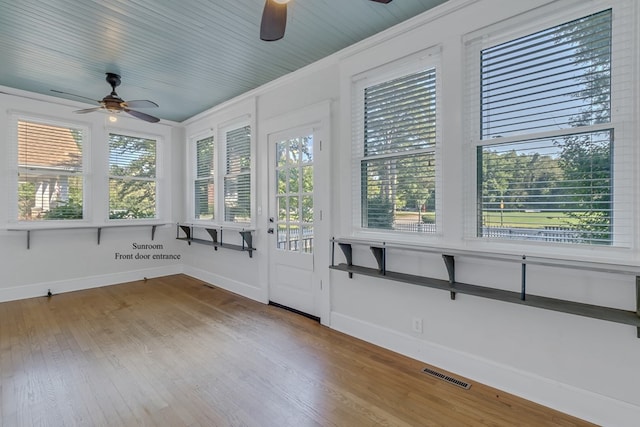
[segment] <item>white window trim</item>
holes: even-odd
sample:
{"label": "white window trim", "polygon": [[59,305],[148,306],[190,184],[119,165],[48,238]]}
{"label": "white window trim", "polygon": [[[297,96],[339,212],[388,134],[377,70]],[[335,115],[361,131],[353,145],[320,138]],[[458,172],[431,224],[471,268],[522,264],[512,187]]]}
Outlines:
{"label": "white window trim", "polygon": [[[628,253],[630,249],[637,248],[640,241],[634,221],[638,213],[638,198],[632,185],[622,186],[624,182],[635,183],[637,177],[632,167],[623,172],[615,164],[622,158],[631,158],[633,164],[638,164],[638,151],[634,142],[637,138],[637,106],[638,82],[634,77],[638,71],[638,60],[637,51],[639,44],[634,36],[639,28],[633,17],[637,15],[637,2],[630,0],[597,0],[589,2],[576,1],[556,2],[468,34],[463,37],[465,61],[465,85],[464,120],[466,120],[463,153],[464,187],[464,239],[470,247],[480,250],[499,251],[523,251],[548,255],[550,250],[562,256],[573,256],[577,254],[592,255],[594,250],[603,251],[613,257]],[[592,126],[591,129],[614,129],[614,192],[618,200],[623,199],[627,209],[626,217],[614,222],[614,227],[626,230],[624,234],[634,236],[631,241],[616,242],[621,233],[614,228],[614,245],[586,245],[520,240],[490,239],[477,236],[477,173],[476,148],[487,144],[488,140],[480,140],[480,95],[479,91],[480,77],[480,53],[483,49],[577,19],[609,8],[613,8],[612,19],[613,30],[612,37],[612,97],[611,101],[612,121],[606,124]],[[541,132],[514,137],[500,138],[504,143],[547,136],[555,132]],[[614,200],[614,210],[619,210],[620,202]]]}
{"label": "white window trim", "polygon": [[[420,51],[407,56],[351,76],[351,141],[352,146],[351,173],[352,214],[351,225],[351,234],[355,237],[370,239],[412,243],[422,243],[442,238],[442,162],[441,157],[442,133],[442,84],[443,80],[441,46],[437,45]],[[420,233],[366,228],[361,225],[362,212],[361,201],[362,196],[360,163],[364,155],[364,133],[362,117],[364,113],[364,92],[365,88],[429,68],[436,68],[436,142],[434,148],[424,149],[419,152],[433,152],[435,157],[435,195],[436,233]]]}
{"label": "white window trim", "polygon": [[[187,162],[188,178],[186,196],[186,204],[189,210],[186,214],[187,222],[201,226],[222,227],[226,229],[239,230],[255,229],[256,223],[256,132],[254,114],[248,112],[243,114],[236,114],[230,119],[223,120],[214,125],[199,129],[190,133],[187,139]],[[250,154],[251,158],[250,162],[251,168],[250,180],[251,220],[247,223],[228,222],[224,220],[224,178],[226,174],[226,131],[248,126],[251,130]],[[214,186],[215,190],[214,211],[214,218],[210,220],[195,219],[194,185],[196,172],[196,142],[210,136],[214,137]]]}
{"label": "white window trim", "polygon": [[[85,123],[20,112],[9,112],[9,136],[10,146],[7,157],[9,176],[9,186],[7,206],[9,206],[8,221],[12,229],[59,229],[78,227],[85,227],[92,222],[91,195],[91,136],[90,127]],[[18,209],[17,205],[18,195],[18,125],[19,121],[33,122],[52,126],[74,128],[82,130],[84,136],[82,150],[83,204],[83,220],[58,220],[24,221],[18,219]]]}
{"label": "white window trim", "polygon": [[[168,204],[170,197],[166,197],[168,189],[165,183],[165,170],[167,166],[167,161],[164,154],[166,147],[165,139],[162,135],[149,132],[134,131],[124,128],[108,127],[105,134],[107,147],[106,170],[107,175],[106,178],[106,202],[105,223],[112,225],[123,225],[132,224],[141,225],[147,223],[153,224],[164,221],[168,216],[169,209]],[[110,134],[116,134],[135,138],[155,140],[156,146],[156,169],[155,182],[156,186],[155,190],[156,201],[155,214],[155,218],[121,219],[113,219],[109,218],[109,206],[110,202],[109,185],[109,180],[111,176],[109,173],[109,161],[110,151],[108,146]]]}
{"label": "white window trim", "polygon": [[[218,196],[217,187],[218,184],[217,179],[217,158],[218,136],[215,128],[211,128],[193,135],[188,140],[187,160],[188,180],[187,184],[188,190],[186,196],[186,206],[188,206],[188,214],[189,222],[206,225],[207,224],[216,224],[216,220],[219,215],[217,203]],[[194,197],[195,191],[195,182],[197,178],[197,143],[205,139],[213,137],[214,175],[214,215],[212,220],[195,219],[195,201]]]}

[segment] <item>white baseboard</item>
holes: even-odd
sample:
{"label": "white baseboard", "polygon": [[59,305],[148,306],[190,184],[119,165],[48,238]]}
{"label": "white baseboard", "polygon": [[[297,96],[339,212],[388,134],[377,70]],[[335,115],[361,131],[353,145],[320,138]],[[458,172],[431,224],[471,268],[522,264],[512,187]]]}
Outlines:
{"label": "white baseboard", "polygon": [[562,412],[599,425],[616,426],[638,426],[640,407],[595,393],[558,382],[485,359],[432,343],[338,313],[331,312],[331,328],[434,366]]}
{"label": "white baseboard", "polygon": [[106,286],[140,280],[146,277],[147,278],[159,277],[182,273],[183,269],[183,264],[173,264],[166,266],[143,269],[78,278],[37,283],[9,288],[0,289],[0,302],[12,301],[36,297],[46,296],[49,290],[54,294],[69,292]]}
{"label": "white baseboard", "polygon": [[263,290],[257,287],[222,276],[197,268],[185,265],[183,265],[183,273],[212,285],[226,290],[259,302],[266,303]]}

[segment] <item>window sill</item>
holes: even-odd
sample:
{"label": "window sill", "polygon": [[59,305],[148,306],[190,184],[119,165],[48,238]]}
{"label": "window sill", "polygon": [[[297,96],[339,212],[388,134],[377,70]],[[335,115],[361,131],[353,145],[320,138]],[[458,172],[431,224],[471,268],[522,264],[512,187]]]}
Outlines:
{"label": "window sill", "polygon": [[[220,248],[225,248],[238,251],[247,251],[251,259],[253,254],[256,249],[253,245],[253,234],[254,230],[242,228],[236,228],[219,226],[212,226],[201,224],[177,223],[176,239],[186,241],[190,246],[192,242],[212,246],[216,251]],[[240,245],[223,242],[223,231],[237,231],[241,237],[241,243]],[[194,228],[200,228],[206,230],[211,239],[194,238]],[[180,230],[185,235],[181,237]]]}
{"label": "window sill", "polygon": [[[449,292],[453,301],[458,293],[523,305],[635,326],[637,330],[637,337],[640,338],[640,265],[632,264],[597,263],[580,260],[566,259],[538,256],[532,256],[484,252],[436,247],[399,244],[352,238],[333,238],[332,242],[330,269],[346,272],[351,279],[355,274],[400,282],[442,290]],[[567,300],[527,294],[526,289],[527,265],[535,265],[601,272],[635,276],[636,300],[636,312],[611,307],[588,304]],[[519,263],[521,267],[521,292],[510,291],[491,287],[458,282],[455,273],[455,260],[456,256],[486,259],[504,262]],[[448,280],[409,274],[402,272],[387,270],[388,250],[409,251],[441,254],[448,274]],[[377,269],[354,264],[353,245],[368,246],[374,257],[377,264]],[[336,243],[344,255],[345,263],[335,264]]]}
{"label": "window sill", "polygon": [[211,228],[227,230],[234,231],[255,231],[255,226],[251,223],[246,223],[242,224],[238,223],[221,223],[209,221],[203,221],[193,220],[186,222],[180,222],[179,225],[191,226],[201,228]]}
{"label": "window sill", "polygon": [[[444,245],[420,244],[398,239],[384,239],[362,236],[348,237],[331,239],[336,243],[343,243],[384,247],[391,249],[429,253],[447,254],[482,259],[521,263],[524,256],[527,264],[562,267],[620,274],[636,275],[640,276],[640,264],[632,261],[626,262],[619,257],[613,262],[606,259],[584,256],[576,258],[576,249],[584,249],[587,253],[593,248],[577,248],[573,245],[569,248],[560,248],[552,254],[548,246],[542,251],[538,248],[518,246],[518,248],[492,247],[479,247],[463,249]],[[571,256],[567,256],[559,249],[571,249]],[[625,248],[609,247],[613,250]]]}

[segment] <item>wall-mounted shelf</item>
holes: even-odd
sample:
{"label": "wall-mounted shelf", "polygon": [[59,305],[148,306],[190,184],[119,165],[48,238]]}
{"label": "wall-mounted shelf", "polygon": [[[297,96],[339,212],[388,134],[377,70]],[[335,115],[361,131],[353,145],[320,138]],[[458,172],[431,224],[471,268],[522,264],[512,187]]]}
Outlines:
{"label": "wall-mounted shelf", "polygon": [[[349,240],[332,239],[331,269],[347,272],[351,278],[356,274],[390,280],[442,290],[450,292],[451,299],[454,301],[457,293],[470,295],[539,308],[635,326],[640,339],[640,268],[632,266],[612,266],[572,261],[570,265],[557,263],[552,261],[538,258],[530,259],[524,256],[517,260],[521,265],[520,292],[509,291],[459,282],[455,281],[455,252],[461,253],[466,256],[488,257],[482,254],[465,251],[440,251],[448,273],[448,280],[426,277],[386,270],[387,249],[421,250],[415,247],[388,246],[384,243],[379,243]],[[526,264],[533,264],[560,267],[585,269],[635,275],[636,297],[636,312],[625,310],[527,294],[526,290]],[[379,268],[353,265],[353,244],[369,246]],[[344,255],[346,263],[335,264],[335,247],[336,243]],[[490,256],[487,258],[510,262],[517,261],[513,258],[504,258]],[[439,252],[433,248],[425,248],[424,252]]]}
{"label": "wall-mounted shelf", "polygon": [[117,224],[110,225],[81,226],[59,227],[44,227],[6,229],[9,231],[26,231],[26,237],[27,249],[30,249],[31,241],[31,233],[35,231],[45,231],[62,230],[66,231],[84,229],[95,229],[97,232],[97,244],[100,246],[102,229],[109,228],[138,227],[151,227],[151,240],[154,240],[156,228],[164,224]]}
{"label": "wall-mounted shelf", "polygon": [[[248,252],[250,258],[252,258],[253,251],[257,250],[253,246],[253,240],[252,236],[253,230],[235,230],[241,235],[241,243],[240,245],[223,242],[223,229],[220,225],[219,227],[201,225],[185,224],[177,224],[177,230],[176,239],[180,240],[187,241],[189,245],[193,242],[206,245],[213,246],[216,251],[220,248],[222,248],[239,251],[244,251]],[[203,239],[194,237],[194,228],[200,228],[206,230],[212,240]],[[184,236],[181,236],[181,231],[183,232]],[[235,231],[227,229],[226,231]]]}

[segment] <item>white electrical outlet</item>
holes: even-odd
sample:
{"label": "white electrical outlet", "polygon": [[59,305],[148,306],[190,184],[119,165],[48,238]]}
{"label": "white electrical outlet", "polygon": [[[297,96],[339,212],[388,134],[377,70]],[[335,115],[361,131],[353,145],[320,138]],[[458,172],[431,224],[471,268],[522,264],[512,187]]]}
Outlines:
{"label": "white electrical outlet", "polygon": [[423,322],[422,318],[416,317],[414,317],[412,321],[412,328],[413,332],[418,333],[422,333],[423,331]]}

